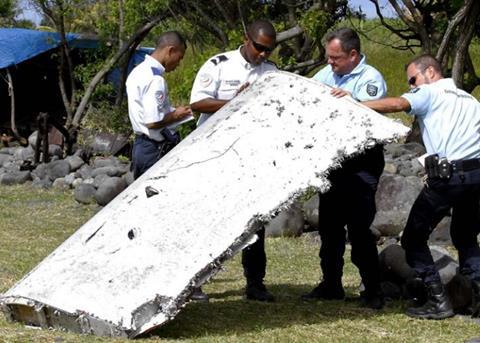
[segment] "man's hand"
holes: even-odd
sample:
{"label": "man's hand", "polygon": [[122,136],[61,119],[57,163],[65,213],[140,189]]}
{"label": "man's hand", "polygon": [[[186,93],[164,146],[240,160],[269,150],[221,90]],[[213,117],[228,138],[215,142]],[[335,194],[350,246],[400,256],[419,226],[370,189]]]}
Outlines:
{"label": "man's hand", "polygon": [[345,90],[338,88],[333,88],[330,93],[333,96],[337,98],[339,98],[349,95],[347,96],[351,96],[351,93]]}
{"label": "man's hand", "polygon": [[190,107],[191,106],[178,106],[173,113],[173,117],[176,119],[173,121],[179,121],[183,119],[193,115],[193,113]]}
{"label": "man's hand", "polygon": [[251,83],[247,82],[245,83],[236,91],[235,96],[239,94],[249,86],[250,84]]}

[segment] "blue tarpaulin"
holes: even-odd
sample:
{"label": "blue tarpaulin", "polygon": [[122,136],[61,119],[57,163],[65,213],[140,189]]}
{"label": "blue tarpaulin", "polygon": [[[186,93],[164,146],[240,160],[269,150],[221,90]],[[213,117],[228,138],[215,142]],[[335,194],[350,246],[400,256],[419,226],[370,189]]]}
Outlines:
{"label": "blue tarpaulin", "polygon": [[[48,32],[25,29],[7,28],[0,28],[0,68],[4,68],[15,65],[56,47],[60,44],[60,35],[55,32]],[[68,43],[80,37],[76,34],[67,34],[66,38],[67,38]]]}

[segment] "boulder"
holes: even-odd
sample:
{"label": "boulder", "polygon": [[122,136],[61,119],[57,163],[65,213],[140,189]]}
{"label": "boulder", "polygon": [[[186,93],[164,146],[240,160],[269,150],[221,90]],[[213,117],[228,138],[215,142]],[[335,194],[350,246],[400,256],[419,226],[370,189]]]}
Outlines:
{"label": "boulder", "polygon": [[297,237],[301,235],[303,231],[304,223],[304,218],[303,213],[301,208],[298,204],[294,203],[287,208],[282,211],[276,216],[267,224],[265,226],[265,233],[266,237]]}
{"label": "boulder", "polygon": [[105,180],[98,188],[95,194],[95,199],[99,205],[104,206],[110,202],[114,198],[126,188],[126,184],[123,178],[119,177],[112,177]]}
{"label": "boulder", "polygon": [[95,194],[96,190],[94,186],[91,184],[82,183],[77,187],[75,189],[74,196],[75,200],[81,203],[85,204],[89,204],[95,202]]}
{"label": "boulder", "polygon": [[64,160],[59,160],[51,162],[47,165],[46,172],[48,177],[53,181],[58,178],[64,177],[70,173],[70,165],[68,161]]}
{"label": "boulder", "polygon": [[85,164],[84,160],[78,156],[72,155],[74,156],[69,156],[64,160],[68,161],[68,162],[70,166],[70,170],[73,172],[77,171],[79,168]]}
{"label": "boulder", "polygon": [[10,171],[12,172],[7,172],[1,175],[0,176],[0,184],[5,185],[23,184],[24,183],[32,179],[29,171]]}

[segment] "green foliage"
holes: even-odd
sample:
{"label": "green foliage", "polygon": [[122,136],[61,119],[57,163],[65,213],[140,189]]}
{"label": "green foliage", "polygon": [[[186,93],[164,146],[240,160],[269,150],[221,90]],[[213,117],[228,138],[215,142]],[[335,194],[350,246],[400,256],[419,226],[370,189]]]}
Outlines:
{"label": "green foliage", "polygon": [[321,44],[321,41],[331,24],[331,18],[329,14],[317,8],[313,7],[307,11],[300,17],[299,24],[316,43]]}

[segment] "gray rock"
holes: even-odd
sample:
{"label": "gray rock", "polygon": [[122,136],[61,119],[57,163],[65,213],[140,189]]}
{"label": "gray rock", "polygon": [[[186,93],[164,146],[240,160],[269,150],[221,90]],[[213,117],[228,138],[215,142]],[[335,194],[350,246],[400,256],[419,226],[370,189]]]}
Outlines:
{"label": "gray rock", "polygon": [[265,233],[266,237],[297,237],[301,235],[303,231],[304,223],[304,218],[301,207],[298,204],[294,203],[286,209],[281,212],[268,223],[265,227]]}
{"label": "gray rock", "polygon": [[450,232],[451,217],[446,216],[442,220],[436,227],[433,231],[429,238],[429,242],[430,244],[441,245],[451,245],[452,243],[451,239]]}
{"label": "gray rock", "polygon": [[58,178],[64,177],[70,173],[70,164],[65,160],[57,160],[59,161],[55,161],[48,163],[46,173],[50,180],[54,180]]}
{"label": "gray rock", "polygon": [[306,222],[313,228],[318,228],[319,214],[319,197],[318,193],[317,193],[303,204],[303,211]]}
{"label": "gray rock", "polygon": [[47,177],[47,164],[41,163],[32,171],[32,174],[35,178],[44,179]]}
{"label": "gray rock", "polygon": [[83,183],[88,184],[94,185],[94,178],[86,178],[88,179],[84,179],[83,182]]}
{"label": "gray rock", "polygon": [[50,144],[48,148],[49,155],[52,156],[58,156],[56,157],[62,158],[63,156],[63,149],[58,145],[54,144]]}
{"label": "gray rock", "polygon": [[13,156],[8,154],[0,154],[0,167],[9,162],[13,161]]}
{"label": "gray rock", "polygon": [[403,144],[403,148],[413,153],[417,156],[420,156],[426,153],[426,150],[424,146],[416,142],[411,142]]}
{"label": "gray rock", "polygon": [[119,194],[126,188],[126,184],[122,177],[112,177],[105,180],[98,188],[95,194],[95,199],[99,205],[104,206],[110,202],[114,198]]}
{"label": "gray rock", "polygon": [[68,173],[70,174],[66,175],[64,179],[66,184],[69,186],[73,186],[72,185],[75,180],[75,173]]}
{"label": "gray rock", "polygon": [[110,178],[111,177],[105,174],[100,174],[94,177],[94,181],[93,185],[98,189],[100,185],[104,183],[106,180]]}
{"label": "gray rock", "polygon": [[84,164],[80,169],[76,171],[76,176],[81,178],[83,179],[87,179],[92,178],[92,176],[93,168],[90,166],[86,164]]}
{"label": "gray rock", "polygon": [[9,172],[5,173],[0,176],[0,184],[5,185],[23,184],[24,183],[32,179],[29,171],[15,171],[13,172]]}
{"label": "gray rock", "polygon": [[372,224],[372,231],[377,230],[382,236],[391,237],[396,237],[402,232],[404,228],[408,218],[409,210],[404,209],[400,210],[393,210],[387,211],[383,210],[377,211],[374,221]]}
{"label": "gray rock", "polygon": [[82,183],[77,187],[75,188],[74,195],[75,200],[81,203],[86,204],[93,203],[95,200],[95,194],[96,190],[94,186],[91,184]]}
{"label": "gray rock", "polygon": [[399,175],[385,174],[381,176],[376,195],[377,211],[405,210],[409,211],[415,199],[423,187],[423,184],[420,178],[411,176],[409,177],[403,177]]}
{"label": "gray rock", "polygon": [[47,178],[43,179],[37,178],[32,181],[32,186],[36,188],[48,189],[48,188],[52,187],[52,181],[51,181]]}
{"label": "gray rock", "polygon": [[38,135],[38,130],[34,131],[28,138],[28,142],[29,144],[33,149],[36,145],[36,143]]}
{"label": "gray rock", "polygon": [[85,164],[85,163],[81,157],[75,155],[73,156],[68,156],[68,157],[64,159],[67,160],[70,166],[70,170],[74,172],[75,171],[76,171]]}
{"label": "gray rock", "polygon": [[93,164],[94,168],[98,168],[115,166],[118,164],[118,160],[115,157],[111,156],[109,157],[97,157],[94,159]]}
{"label": "gray rock", "polygon": [[0,148],[0,154],[14,155],[12,154],[14,154],[14,150],[11,150],[15,148],[10,147],[2,147],[4,148]]}
{"label": "gray rock", "polygon": [[72,186],[73,188],[77,188],[79,185],[83,183],[83,179],[79,178],[77,178],[73,181]]}
{"label": "gray rock", "polygon": [[396,174],[398,172],[397,167],[394,163],[385,162],[384,172],[387,173],[392,174]]}
{"label": "gray rock", "polygon": [[65,190],[70,188],[68,184],[65,182],[65,178],[58,178],[54,180],[52,186],[55,188],[61,189]]}
{"label": "gray rock", "polygon": [[398,173],[401,175],[406,176],[421,176],[425,174],[425,172],[424,168],[416,158],[409,161],[404,161],[398,165],[398,169],[399,169]]}
{"label": "gray rock", "polygon": [[94,178],[99,175],[103,175],[101,174],[107,175],[111,177],[117,176],[121,176],[123,174],[121,170],[118,167],[114,166],[108,166],[104,167],[100,167],[93,170],[92,175]]}
{"label": "gray rock", "polygon": [[121,177],[125,178],[124,179],[128,187],[130,185],[135,181],[133,176],[133,172],[129,171]]}
{"label": "gray rock", "polygon": [[14,155],[14,159],[23,161],[26,160],[33,160],[34,156],[34,151],[32,147],[30,146],[24,148],[22,147],[20,147],[16,148]]}

